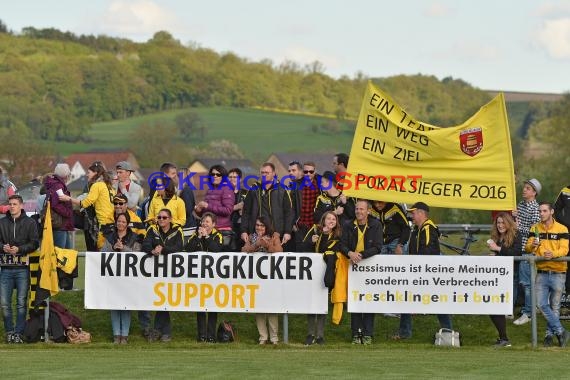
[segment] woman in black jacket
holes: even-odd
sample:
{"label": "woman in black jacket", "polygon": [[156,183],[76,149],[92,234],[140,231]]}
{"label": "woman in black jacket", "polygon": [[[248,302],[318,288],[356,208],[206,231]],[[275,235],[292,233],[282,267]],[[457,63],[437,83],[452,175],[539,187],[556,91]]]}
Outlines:
{"label": "woman in black jacket", "polygon": [[[158,213],[156,217],[158,223],[148,228],[147,233],[142,245],[142,251],[156,256],[179,252],[183,250],[184,246],[183,237],[183,233],[181,227],[172,223],[172,215],[169,209],[163,208]],[[163,342],[171,342],[171,329],[170,316],[168,311],[157,311],[154,322],[155,332],[149,335],[149,340],[159,339]]]}
{"label": "woman in black jacket", "polygon": [[[186,246],[186,251],[191,252],[202,252],[202,254],[208,254],[222,251],[223,241],[222,234],[215,228],[217,219],[216,215],[210,212],[205,212],[202,216],[201,221],[201,225],[195,233],[191,235]],[[198,342],[203,342],[216,343],[217,312],[197,312],[197,338]]]}
{"label": "woman in black jacket", "polygon": [[[517,226],[511,215],[505,212],[500,212],[495,218],[491,232],[491,238],[487,242],[489,249],[493,252],[489,255],[496,256],[519,256],[521,253],[521,237],[517,230]],[[506,319],[505,315],[491,315],[490,317],[499,334],[499,338],[494,345],[497,347],[510,347],[511,344],[507,336],[506,327]]]}

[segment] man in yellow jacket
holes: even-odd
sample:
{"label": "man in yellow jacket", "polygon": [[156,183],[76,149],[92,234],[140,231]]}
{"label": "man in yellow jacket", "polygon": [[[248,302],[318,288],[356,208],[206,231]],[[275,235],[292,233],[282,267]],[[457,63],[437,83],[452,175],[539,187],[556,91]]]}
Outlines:
{"label": "man in yellow jacket", "polygon": [[555,258],[567,256],[569,247],[569,238],[568,229],[553,219],[554,211],[552,204],[547,202],[542,202],[539,206],[540,222],[532,226],[525,248],[526,251],[546,260],[537,262],[536,291],[538,306],[547,321],[547,326],[544,346],[548,347],[552,345],[554,336],[556,336],[560,347],[565,347],[570,340],[570,332],[566,331],[559,321],[559,313],[562,293],[564,293],[567,267],[567,261],[550,261]]}

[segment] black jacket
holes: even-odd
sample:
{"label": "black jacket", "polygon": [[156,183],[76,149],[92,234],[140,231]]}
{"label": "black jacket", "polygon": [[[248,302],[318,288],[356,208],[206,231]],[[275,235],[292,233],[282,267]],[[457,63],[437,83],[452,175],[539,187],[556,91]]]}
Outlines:
{"label": "black jacket", "polygon": [[183,251],[184,245],[183,234],[182,229],[178,226],[174,226],[171,224],[169,230],[165,233],[158,227],[153,225],[147,229],[147,233],[142,244],[142,251],[149,254],[155,247],[159,245],[163,246],[162,254],[169,254]]}
{"label": "black jacket", "polygon": [[39,245],[39,238],[37,224],[33,219],[27,216],[23,209],[21,215],[15,220],[8,212],[4,218],[0,219],[0,250],[3,255],[2,246],[6,244],[13,246],[17,246],[19,249],[17,256],[24,256],[38,249]]}
{"label": "black jacket", "polygon": [[[363,258],[367,258],[380,253],[383,240],[382,229],[380,224],[377,220],[369,218],[368,220],[366,229],[364,233],[364,249],[361,253]],[[340,251],[348,257],[348,251],[355,251],[358,240],[358,225],[351,221],[344,224],[341,237]]]}
{"label": "black jacket", "polygon": [[441,255],[439,241],[440,233],[436,225],[429,219],[424,222],[420,228],[416,226],[412,231],[409,244],[409,255]]}
{"label": "black jacket", "polygon": [[293,224],[293,206],[289,190],[285,189],[277,183],[273,184],[268,190],[263,190],[258,182],[257,188],[248,191],[244,201],[244,206],[242,216],[241,233],[245,232],[249,234],[255,232],[255,221],[258,216],[267,216],[272,223],[275,231],[279,233],[281,237],[286,233],[291,233]]}
{"label": "black jacket", "polygon": [[190,252],[196,252],[200,251],[207,252],[220,252],[222,248],[223,244],[223,235],[214,228],[208,236],[204,237],[199,237],[197,231],[190,236],[185,248],[185,251]]}
{"label": "black jacket", "polygon": [[384,243],[387,244],[399,238],[399,243],[403,245],[408,242],[410,235],[410,227],[404,211],[401,206],[395,203],[386,203],[385,207],[381,210],[376,210],[383,229]]}
{"label": "black jacket", "polygon": [[562,189],[557,198],[554,205],[554,216],[556,220],[560,223],[564,225],[570,230],[570,185],[563,189]]}

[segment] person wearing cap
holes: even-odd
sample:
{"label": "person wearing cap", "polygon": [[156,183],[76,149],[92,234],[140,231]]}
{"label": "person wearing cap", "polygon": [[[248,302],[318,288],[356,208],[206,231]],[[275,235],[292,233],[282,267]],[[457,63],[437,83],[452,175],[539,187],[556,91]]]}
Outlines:
{"label": "person wearing cap", "polygon": [[[439,238],[440,234],[437,226],[429,218],[429,213],[430,209],[428,205],[422,202],[416,202],[408,211],[412,213],[412,219],[414,227],[411,233],[409,244],[409,255],[441,255],[440,251]],[[401,314],[400,321],[399,331],[391,337],[395,340],[408,339],[412,337],[412,314]],[[451,316],[447,314],[439,314],[437,315],[441,328],[452,329],[452,323]]]}
{"label": "person wearing cap", "polygon": [[[376,219],[369,218],[370,203],[366,200],[357,200],[355,208],[355,219],[352,223],[348,222],[343,226],[341,235],[340,252],[349,259],[354,264],[359,264],[361,261],[380,253],[383,239],[381,225]],[[374,320],[375,314],[371,313],[351,313],[352,344],[356,344],[371,345],[374,331]]]}
{"label": "person wearing cap", "polygon": [[142,187],[138,184],[132,181],[130,177],[132,172],[134,171],[130,163],[126,161],[121,161],[116,164],[117,182],[113,184],[114,188],[118,194],[123,194],[127,197],[128,201],[128,209],[134,211],[137,209],[138,205],[142,192]]}
{"label": "person wearing cap", "polygon": [[128,209],[128,200],[126,194],[120,194],[115,195],[113,200],[115,219],[119,214],[126,213],[129,215],[129,222],[128,227],[137,235],[142,238],[144,238],[146,234],[146,229],[144,224],[140,217],[134,212],[130,209]]}
{"label": "person wearing cap", "polygon": [[[523,256],[529,256],[533,254],[525,251],[525,248],[532,226],[540,221],[539,205],[536,199],[542,188],[540,183],[537,179],[533,178],[525,181],[523,186],[522,195],[523,200],[518,203],[516,213],[515,213],[518,230],[521,235],[522,253]],[[527,261],[521,261],[519,264],[519,284],[523,286],[524,290],[524,306],[522,307],[520,317],[513,322],[516,325],[522,325],[531,321],[531,288],[530,284],[531,272],[530,263]]]}
{"label": "person wearing cap", "polygon": [[562,294],[564,293],[567,267],[567,261],[551,261],[557,258],[567,256],[569,248],[569,239],[568,228],[553,219],[554,211],[552,204],[548,202],[541,202],[539,206],[540,222],[532,226],[533,233],[529,236],[525,247],[526,251],[546,260],[536,261],[537,272],[535,285],[537,305],[547,321],[546,335],[544,341],[544,347],[552,347],[554,335],[556,336],[560,347],[566,347],[570,339],[570,333],[560,323],[560,309]]}

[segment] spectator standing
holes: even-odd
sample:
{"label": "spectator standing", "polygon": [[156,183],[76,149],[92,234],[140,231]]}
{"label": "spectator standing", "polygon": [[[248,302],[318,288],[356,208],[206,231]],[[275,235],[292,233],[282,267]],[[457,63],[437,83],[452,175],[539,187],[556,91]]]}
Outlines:
{"label": "spectator standing", "polygon": [[[521,238],[520,234],[517,230],[517,226],[510,213],[503,212],[499,212],[495,218],[491,231],[491,238],[487,243],[492,256],[521,256]],[[490,317],[499,335],[495,345],[497,347],[510,347],[511,343],[507,336],[506,319],[505,315],[491,315]]]}
{"label": "spectator standing", "polygon": [[[0,220],[0,296],[0,300],[6,337],[6,343],[24,343],[23,336],[28,306],[27,298],[30,284],[30,275],[28,255],[39,247],[39,237],[36,222],[23,211],[23,198],[19,195],[10,195],[8,199],[9,212],[7,216]],[[13,323],[12,300],[14,290],[16,290],[16,324]]]}
{"label": "spectator standing", "polygon": [[555,258],[567,256],[569,248],[569,238],[568,229],[553,219],[554,211],[552,204],[547,202],[541,202],[539,206],[540,222],[532,226],[532,230],[525,247],[526,251],[544,259],[536,262],[537,271],[536,280],[536,295],[538,306],[545,318],[547,323],[544,346],[548,347],[552,345],[554,336],[556,336],[560,347],[566,347],[570,337],[570,333],[560,323],[560,307],[562,294],[565,288],[567,261],[550,261]]}
{"label": "spectator standing", "polygon": [[302,243],[304,238],[314,223],[314,212],[317,199],[320,194],[320,177],[316,173],[316,165],[312,162],[306,162],[303,166],[303,170],[304,176],[295,182],[294,187],[292,191],[295,214],[295,224],[294,228],[295,246],[295,251],[302,251]]}
{"label": "spectator standing", "polygon": [[176,184],[171,180],[165,180],[166,184],[161,185],[164,186],[157,189],[154,196],[149,205],[149,213],[146,222],[149,223],[154,223],[159,211],[165,208],[171,211],[172,219],[172,223],[181,227],[185,225],[186,221],[186,208],[183,200],[176,195]]}
{"label": "spectator standing", "polygon": [[383,236],[384,240],[381,254],[396,254],[400,255],[405,253],[407,244],[410,236],[410,227],[404,211],[402,207],[395,203],[380,201],[372,201],[372,208],[376,211],[383,230]]}
{"label": "spectator standing", "polygon": [[[409,255],[441,255],[440,251],[439,238],[440,234],[438,228],[429,218],[429,206],[422,202],[416,202],[409,210],[412,214],[412,219],[415,226],[411,234],[409,245]],[[408,339],[412,337],[412,314],[401,314],[399,332],[392,336],[393,340]],[[439,314],[437,315],[441,328],[452,329],[452,320],[450,315],[446,314]]]}
{"label": "spectator standing", "polygon": [[[217,216],[210,212],[205,212],[202,216],[201,221],[201,225],[194,234],[191,235],[187,244],[185,250],[189,252],[200,252],[203,254],[222,252],[223,240],[222,234],[215,229]],[[197,312],[197,342],[203,342],[216,343],[217,312]]]}
{"label": "spectator standing", "polygon": [[221,165],[214,165],[209,169],[208,188],[204,200],[196,204],[195,209],[197,216],[201,217],[205,211],[214,214],[217,220],[216,224],[216,228],[224,237],[224,244],[223,251],[235,251],[235,238],[232,230],[231,215],[233,211],[235,195],[229,182],[227,170]]}
{"label": "spectator standing", "polygon": [[7,176],[3,171],[0,166],[0,218],[4,218],[9,211],[9,197],[16,194],[17,189],[15,185],[10,181]]}
{"label": "spectator standing", "polygon": [[339,223],[341,227],[347,222],[354,220],[355,216],[355,198],[347,197],[337,188],[337,183],[335,174],[329,171],[323,173],[321,180],[321,193],[317,198],[314,210],[314,217],[315,223],[319,223],[324,213],[328,211],[333,211],[339,218]]}
{"label": "spectator standing", "polygon": [[[84,232],[90,234],[92,239],[96,242],[96,246],[97,250],[101,248],[104,242],[103,234],[113,230],[114,220],[114,211],[112,202],[115,192],[112,186],[110,176],[100,162],[96,161],[88,169],[87,174],[89,190],[87,196],[81,200],[65,194],[59,195],[60,201],[69,202],[83,209],[93,207],[96,219],[90,222],[89,230]],[[92,215],[93,211],[87,211]],[[95,247],[87,247],[89,250]]]}
{"label": "spectator standing", "polygon": [[[539,205],[536,199],[542,188],[541,184],[538,180],[533,178],[524,182],[522,193],[523,200],[517,205],[516,216],[516,220],[519,232],[521,236],[522,254],[525,257],[533,254],[524,250],[530,231],[530,227],[540,221],[539,209]],[[531,321],[531,292],[530,281],[531,271],[529,261],[521,261],[519,264],[519,284],[523,286],[524,290],[524,306],[522,307],[520,317],[513,322],[516,325],[522,325]]]}
{"label": "spectator standing", "polygon": [[236,238],[235,241],[235,250],[240,252],[243,245],[243,240],[237,238],[240,234],[242,216],[244,204],[248,189],[242,188],[243,172],[238,168],[233,168],[228,173],[228,178],[232,186],[234,194],[234,205],[232,213],[230,217],[232,225],[232,229]]}
{"label": "spectator standing", "polygon": [[[342,232],[340,249],[342,253],[350,259],[353,264],[359,264],[361,261],[380,253],[382,246],[382,230],[379,222],[372,218],[368,218],[370,206],[369,202],[365,200],[357,200],[355,210],[355,220],[351,223],[346,223],[343,227]],[[374,313],[351,313],[352,344],[361,344],[368,345],[372,344],[374,329]]]}
{"label": "spectator standing", "polygon": [[124,194],[128,200],[128,208],[133,211],[137,210],[140,199],[142,195],[142,187],[138,184],[131,180],[131,176],[134,170],[129,162],[125,161],[121,161],[116,164],[116,172],[118,181],[114,186],[115,192],[118,194]]}
{"label": "spectator standing", "polygon": [[[66,185],[71,173],[68,164],[60,163],[55,166],[54,175],[47,175],[44,179],[44,187],[47,199],[49,200],[51,208],[52,222],[54,245],[60,248],[69,249],[73,248],[73,240],[72,242],[74,228],[73,215],[73,207],[71,203],[60,201],[59,194],[70,196],[71,194]],[[78,270],[77,265],[72,273],[68,274],[59,268],[57,270],[60,289],[67,290],[72,290],[74,278],[78,277]],[[58,226],[53,226],[53,215],[59,216],[58,218],[61,222]]]}
{"label": "spectator standing", "polygon": [[[115,215],[115,225],[114,232],[109,236],[107,236],[103,246],[102,251],[107,252],[137,252],[141,250],[141,237],[132,231],[129,225],[131,223],[129,213],[120,213]],[[113,344],[127,344],[131,321],[131,310],[111,310],[111,319],[113,334]],[[121,288],[116,290],[120,292]],[[124,194],[119,195],[124,196]]]}
{"label": "spectator standing", "polygon": [[[184,247],[184,242],[183,233],[181,227],[172,221],[172,214],[169,209],[163,208],[158,212],[156,217],[157,223],[148,228],[145,238],[142,245],[142,251],[155,256],[166,255],[182,251]],[[168,311],[157,311],[155,315],[154,326],[156,330],[150,331],[146,334],[148,340],[151,341],[159,339],[163,342],[170,342],[172,333],[170,315]]]}
{"label": "spectator standing", "polygon": [[[570,230],[570,184],[568,186],[562,189],[559,194],[554,204],[554,216],[555,220],[563,225]],[[566,284],[566,295],[570,294],[570,271],[567,271]]]}
{"label": "spectator standing", "polygon": [[[243,252],[252,253],[257,252],[274,253],[283,251],[280,241],[280,235],[273,230],[269,217],[261,216],[255,219],[255,232],[248,236],[242,249]],[[258,313],[255,315],[257,328],[259,333],[259,345],[267,344],[268,338],[273,345],[278,344],[278,314],[272,313]]]}

